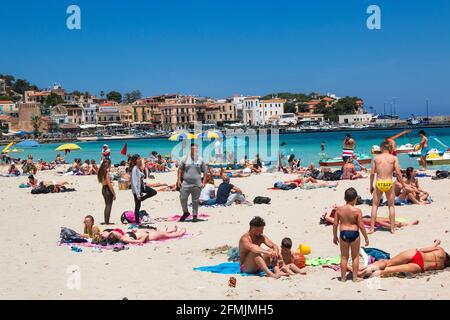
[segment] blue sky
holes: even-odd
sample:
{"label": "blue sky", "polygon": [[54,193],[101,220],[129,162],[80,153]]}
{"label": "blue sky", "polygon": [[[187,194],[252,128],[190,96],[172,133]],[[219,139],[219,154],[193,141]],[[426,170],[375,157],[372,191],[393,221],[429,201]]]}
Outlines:
{"label": "blue sky", "polygon": [[[123,92],[139,89],[145,95],[178,92],[216,97],[226,97],[235,94],[265,94],[278,91],[335,93],[340,96],[353,95],[364,98],[367,106],[372,106],[381,113],[386,102],[388,112],[394,96],[398,113],[404,116],[425,113],[425,100],[430,99],[430,111],[435,114],[450,114],[450,0],[421,1],[345,0],[340,1],[230,0],[150,0],[146,1],[80,0],[43,0],[38,1],[3,1],[0,13],[0,36],[3,41],[0,52],[0,72],[27,79],[41,87],[46,87],[56,81],[69,90],[77,89],[97,94],[101,91],[117,90]],[[372,4],[380,5],[382,12],[382,30],[371,31],[366,28],[366,8]],[[81,7],[81,30],[67,30],[66,25],[66,9],[71,3]]]}

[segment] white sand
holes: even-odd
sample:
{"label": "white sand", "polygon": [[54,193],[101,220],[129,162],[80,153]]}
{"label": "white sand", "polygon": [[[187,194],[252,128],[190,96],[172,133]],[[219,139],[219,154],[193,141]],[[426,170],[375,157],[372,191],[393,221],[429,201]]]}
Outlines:
{"label": "white sand", "polygon": [[[2,236],[0,252],[0,299],[121,299],[125,297],[132,299],[382,299],[450,299],[450,272],[446,271],[413,279],[385,278],[378,282],[340,283],[337,279],[339,272],[319,267],[306,267],[307,275],[276,280],[267,278],[237,276],[237,286],[234,290],[228,287],[229,276],[193,271],[193,267],[226,262],[226,255],[210,255],[202,250],[227,245],[236,246],[241,235],[248,230],[248,222],[255,214],[263,217],[267,224],[265,233],[278,244],[284,236],[292,237],[295,247],[302,242],[312,246],[311,257],[335,256],[340,252],[332,242],[332,228],[319,225],[319,219],[324,210],[335,203],[341,204],[344,190],[353,185],[364,199],[368,197],[368,179],[341,182],[337,189],[324,189],[304,191],[267,191],[280,174],[267,174],[232,180],[251,200],[259,195],[272,197],[272,205],[239,206],[235,205],[225,208],[201,208],[200,212],[208,213],[210,217],[208,222],[177,224],[188,228],[189,232],[201,234],[189,239],[131,248],[127,251],[115,252],[107,250],[97,254],[87,247],[80,253],[72,252],[69,247],[57,245],[61,225],[81,231],[84,215],[92,214],[99,223],[103,218],[104,203],[96,177],[55,177],[49,172],[38,172],[38,178],[59,181],[65,178],[78,190],[72,193],[32,195],[29,189],[19,189],[18,185],[27,178],[0,178],[0,232]],[[394,236],[387,232],[378,232],[370,237],[370,245],[395,254],[405,249],[430,246],[434,239],[441,239],[443,247],[450,251],[450,201],[450,180],[433,181],[427,178],[420,180],[423,188],[430,191],[434,201],[431,205],[397,207],[397,216],[421,221],[419,225],[399,230]],[[168,216],[181,213],[177,192],[163,192],[144,202],[143,208],[153,216]],[[134,204],[131,191],[117,191],[118,198],[113,207],[112,219],[120,228],[120,214],[125,210],[133,209]],[[67,288],[67,268],[73,265],[78,266],[81,274],[81,286],[78,291]],[[156,181],[174,183],[174,173],[156,174]],[[173,226],[174,222],[156,223],[156,227]],[[379,214],[387,215],[387,207],[382,207]],[[367,206],[360,206],[366,214],[371,209]],[[282,179],[291,178],[285,175]]]}

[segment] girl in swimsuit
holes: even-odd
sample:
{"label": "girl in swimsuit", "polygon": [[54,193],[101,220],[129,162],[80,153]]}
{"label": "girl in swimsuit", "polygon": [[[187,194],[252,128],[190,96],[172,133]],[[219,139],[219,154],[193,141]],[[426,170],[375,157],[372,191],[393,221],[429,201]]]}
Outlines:
{"label": "girl in swimsuit", "polygon": [[431,270],[441,270],[450,267],[449,254],[445,252],[443,248],[439,247],[441,241],[436,239],[431,247],[423,248],[418,250],[414,249],[405,250],[391,259],[387,260],[380,260],[370,265],[358,274],[363,277],[370,275],[380,269],[382,275],[392,273],[404,272],[413,273],[422,273]]}

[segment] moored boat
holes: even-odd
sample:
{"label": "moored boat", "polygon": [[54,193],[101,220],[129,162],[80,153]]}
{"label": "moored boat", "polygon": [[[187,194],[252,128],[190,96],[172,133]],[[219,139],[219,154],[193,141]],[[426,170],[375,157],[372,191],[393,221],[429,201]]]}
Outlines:
{"label": "moored boat", "polygon": [[[323,167],[339,167],[344,165],[344,161],[343,161],[342,157],[337,157],[333,158],[324,158],[319,161],[319,165]],[[364,164],[370,164],[372,160],[373,159],[369,156],[364,154],[358,154],[356,160],[357,160],[359,164],[363,165]]]}

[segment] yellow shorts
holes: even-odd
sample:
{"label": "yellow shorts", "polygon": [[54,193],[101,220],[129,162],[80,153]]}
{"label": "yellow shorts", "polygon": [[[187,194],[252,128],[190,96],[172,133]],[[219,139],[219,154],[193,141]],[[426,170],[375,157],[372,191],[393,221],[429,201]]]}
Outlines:
{"label": "yellow shorts", "polygon": [[382,192],[386,192],[390,190],[392,190],[391,189],[393,185],[393,181],[389,179],[385,180],[381,180],[381,179],[376,181],[376,186],[378,190]]}

